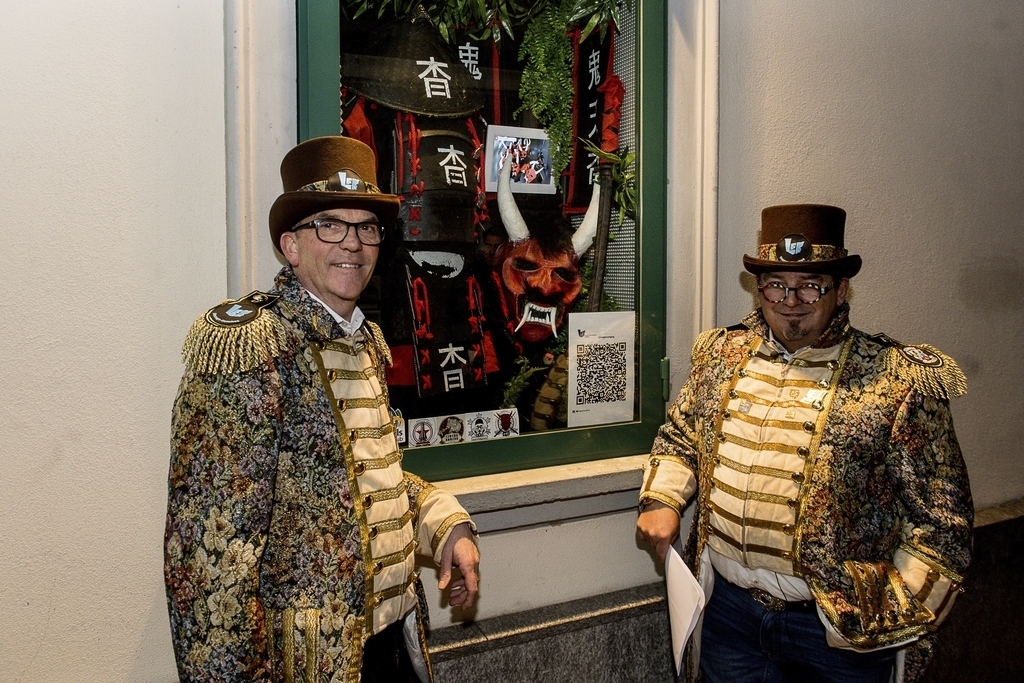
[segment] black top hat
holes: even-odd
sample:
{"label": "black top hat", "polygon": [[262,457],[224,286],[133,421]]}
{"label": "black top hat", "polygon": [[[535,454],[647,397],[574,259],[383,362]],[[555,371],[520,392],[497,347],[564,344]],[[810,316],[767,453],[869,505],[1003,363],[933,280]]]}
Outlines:
{"label": "black top hat", "polygon": [[842,208],[818,204],[792,204],[767,207],[762,212],[758,254],[757,259],[744,254],[743,261],[746,270],[755,274],[774,271],[787,271],[826,274],[831,274],[839,278],[852,277],[859,272],[862,262],[860,255],[849,255],[844,246],[844,232],[846,213]]}
{"label": "black top hat", "polygon": [[341,136],[326,136],[311,139],[301,143],[286,154],[281,165],[281,174],[285,192],[277,198],[271,208],[269,218],[270,232],[274,246],[280,252],[279,240],[282,234],[296,226],[303,219],[322,211],[338,208],[354,208],[373,212],[384,227],[393,227],[398,214],[400,202],[398,195],[384,194],[373,183],[376,179],[376,161],[372,150],[361,141]]}

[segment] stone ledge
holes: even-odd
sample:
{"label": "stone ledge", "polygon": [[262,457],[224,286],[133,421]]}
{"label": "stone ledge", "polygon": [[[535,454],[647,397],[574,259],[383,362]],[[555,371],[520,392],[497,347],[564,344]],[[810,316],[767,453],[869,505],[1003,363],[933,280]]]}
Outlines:
{"label": "stone ledge", "polygon": [[479,532],[486,533],[549,524],[599,515],[605,515],[635,508],[644,465],[649,455],[636,455],[558,466],[532,469],[437,482],[437,486],[453,494],[473,517]]}
{"label": "stone ledge", "polygon": [[542,504],[640,489],[641,471],[649,455],[642,454],[559,466],[530,469],[513,472],[434,482],[437,486],[457,496],[464,507],[471,513],[504,510],[525,506]]}
{"label": "stone ledge", "polygon": [[438,663],[491,650],[518,645],[536,640],[656,612],[667,610],[664,584],[659,582],[605,594],[468,623],[432,631],[428,643],[431,659]]}

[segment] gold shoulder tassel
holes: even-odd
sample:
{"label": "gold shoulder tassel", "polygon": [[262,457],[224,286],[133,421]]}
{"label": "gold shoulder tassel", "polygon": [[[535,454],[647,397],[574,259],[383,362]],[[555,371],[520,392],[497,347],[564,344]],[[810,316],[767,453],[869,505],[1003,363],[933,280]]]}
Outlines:
{"label": "gold shoulder tassel", "polygon": [[389,347],[379,326],[371,321],[365,321],[374,343],[387,366],[393,366],[392,358]]}
{"label": "gold shoulder tassel", "polygon": [[934,347],[926,344],[912,345],[905,345],[890,339],[895,348],[890,348],[885,358],[886,370],[896,376],[911,383],[924,393],[937,398],[948,399],[964,395],[968,389],[965,375],[954,360]]}
{"label": "gold shoulder tassel", "polygon": [[708,329],[700,333],[694,342],[691,353],[691,361],[696,363],[698,358],[708,353],[711,347],[714,343],[725,331],[725,327]]}
{"label": "gold shoulder tassel", "polygon": [[286,331],[277,316],[265,310],[279,300],[279,296],[256,291],[240,299],[227,301],[211,309],[192,324],[182,350],[182,359],[187,367],[198,374],[230,374],[236,371],[245,372],[251,370],[268,358],[277,356],[286,345]]}

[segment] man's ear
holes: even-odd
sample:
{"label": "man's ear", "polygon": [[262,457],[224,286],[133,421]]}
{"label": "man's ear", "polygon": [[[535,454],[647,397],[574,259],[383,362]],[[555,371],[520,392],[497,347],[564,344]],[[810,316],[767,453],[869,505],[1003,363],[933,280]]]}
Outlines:
{"label": "man's ear", "polygon": [[850,279],[845,277],[840,279],[836,289],[837,293],[837,304],[841,305],[846,302],[847,298]]}
{"label": "man's ear", "polygon": [[280,246],[282,254],[293,268],[299,264],[297,240],[295,232],[283,232],[280,238]]}

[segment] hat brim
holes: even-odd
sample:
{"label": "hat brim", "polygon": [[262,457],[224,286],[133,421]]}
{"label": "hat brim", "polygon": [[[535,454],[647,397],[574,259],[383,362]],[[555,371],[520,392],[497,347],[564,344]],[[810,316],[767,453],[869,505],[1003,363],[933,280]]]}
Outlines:
{"label": "hat brim", "polygon": [[269,216],[269,225],[272,242],[276,250],[280,252],[280,236],[290,230],[305,218],[320,212],[332,209],[359,209],[372,212],[387,230],[394,227],[399,211],[400,201],[397,195],[373,194],[356,194],[348,192],[308,191],[295,191],[282,193],[272,205]]}
{"label": "hat brim", "polygon": [[850,255],[840,259],[811,261],[799,261],[789,262],[777,260],[763,260],[744,255],[742,260],[746,270],[754,274],[759,274],[767,272],[793,272],[823,274],[830,274],[842,278],[852,278],[861,270],[862,262],[860,255]]}

